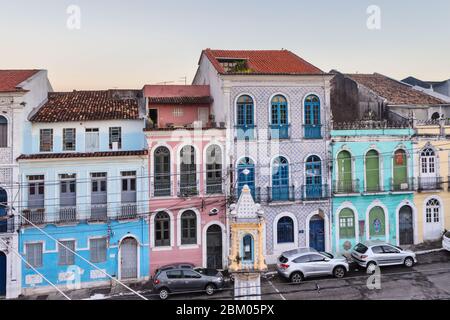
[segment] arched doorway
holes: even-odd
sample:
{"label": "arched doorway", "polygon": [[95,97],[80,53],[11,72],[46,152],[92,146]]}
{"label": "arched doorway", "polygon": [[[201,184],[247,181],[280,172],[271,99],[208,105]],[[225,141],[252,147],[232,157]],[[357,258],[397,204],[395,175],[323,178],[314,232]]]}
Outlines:
{"label": "arched doorway", "polygon": [[402,245],[410,245],[414,244],[414,237],[413,216],[413,212],[411,207],[407,205],[405,205],[400,209],[399,214],[399,244]]}
{"label": "arched doorway", "polygon": [[317,250],[318,251],[325,251],[325,226],[324,219],[319,215],[315,215],[310,219],[309,224],[309,246]]}
{"label": "arched doorway", "polygon": [[216,224],[210,226],[207,230],[206,241],[207,251],[206,249],[207,268],[221,269],[223,268],[222,257],[223,244],[222,243],[222,230],[220,226]]}
{"label": "arched doorway", "polygon": [[120,279],[134,279],[138,278],[138,243],[136,239],[130,237],[123,239],[120,245]]}
{"label": "arched doorway", "polygon": [[6,257],[5,253],[1,252],[0,253],[0,297],[5,296],[6,294],[6,273],[7,275],[6,268]]}
{"label": "arched doorway", "polygon": [[7,220],[1,218],[5,218],[6,214],[7,216],[8,203],[8,199],[6,191],[2,188],[0,188],[0,233],[4,233],[7,232]]}

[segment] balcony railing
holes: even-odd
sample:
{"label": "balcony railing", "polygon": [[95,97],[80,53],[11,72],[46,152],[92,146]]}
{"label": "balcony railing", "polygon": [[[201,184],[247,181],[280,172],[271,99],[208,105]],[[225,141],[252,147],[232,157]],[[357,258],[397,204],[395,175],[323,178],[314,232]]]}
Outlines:
{"label": "balcony railing", "polygon": [[359,193],[360,191],[360,183],[359,179],[355,179],[357,180],[343,180],[333,181],[333,193],[336,194],[344,194]]}
{"label": "balcony railing", "polygon": [[415,187],[414,178],[409,178],[402,181],[395,181],[395,179],[391,179],[390,183],[392,192],[403,192],[414,191],[415,189]]}
{"label": "balcony railing", "polygon": [[223,192],[223,190],[222,181],[207,181],[206,189],[206,193],[209,194],[222,194]]}
{"label": "balcony railing", "polygon": [[364,189],[364,192],[369,193],[377,193],[384,192],[383,187],[380,183],[375,184],[377,185],[366,185]]}
{"label": "balcony railing", "polygon": [[137,204],[135,203],[123,203],[121,206],[120,211],[118,217],[119,220],[123,220],[136,219],[137,217]]}
{"label": "balcony railing", "polygon": [[59,218],[58,222],[63,223],[69,223],[76,222],[77,220],[77,212],[76,207],[60,207],[59,212]]}
{"label": "balcony railing", "polygon": [[2,216],[0,216],[0,234],[5,233],[11,233],[15,232],[16,227],[15,224],[14,217],[6,215]]}
{"label": "balcony railing", "polygon": [[328,187],[328,185],[324,184],[326,185],[303,185],[302,188],[302,193],[301,193],[303,202],[304,201],[316,201],[328,199],[330,197]]}
{"label": "balcony railing", "polygon": [[269,203],[274,202],[295,201],[295,187],[293,186],[279,186],[275,187],[268,187],[267,190],[268,197],[267,200]]}
{"label": "balcony railing", "polygon": [[186,198],[187,197],[197,196],[199,194],[198,189],[196,185],[189,185],[185,186],[180,186],[179,190],[178,197]]}
{"label": "balcony railing", "polygon": [[279,125],[273,124],[269,126],[269,139],[279,140],[284,139],[289,139],[290,137],[290,125],[288,124],[283,124]]}
{"label": "balcony railing", "polygon": [[153,193],[154,197],[159,197],[170,196],[172,195],[171,188],[171,183],[169,182],[159,182],[155,181],[153,190],[154,190]]}
{"label": "balcony railing", "polygon": [[235,126],[236,132],[236,139],[239,140],[254,140],[255,138],[256,125],[237,125]]}
{"label": "balcony railing", "polygon": [[307,139],[322,139],[321,128],[322,130],[322,125],[316,124],[318,125],[303,125],[304,129],[304,138]]}
{"label": "balcony railing", "polygon": [[35,224],[37,225],[46,223],[45,222],[45,209],[43,208],[39,208],[37,209],[27,209],[23,210],[23,215],[25,219],[22,219],[22,224],[24,225],[28,225]]}
{"label": "balcony railing", "polygon": [[108,220],[107,207],[108,207],[107,204],[93,204],[91,207],[91,214],[89,220],[91,222],[105,222]]}
{"label": "balcony railing", "polygon": [[437,190],[442,190],[443,188],[443,182],[441,177],[419,177],[418,180],[418,191]]}

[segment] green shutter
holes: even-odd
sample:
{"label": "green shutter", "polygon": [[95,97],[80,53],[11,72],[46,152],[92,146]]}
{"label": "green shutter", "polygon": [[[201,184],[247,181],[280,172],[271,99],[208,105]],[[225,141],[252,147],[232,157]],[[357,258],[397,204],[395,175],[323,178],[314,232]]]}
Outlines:
{"label": "green shutter", "polygon": [[341,192],[352,192],[352,167],[351,154],[347,151],[343,151],[338,154],[338,184],[339,182],[338,190]]}
{"label": "green shutter", "polygon": [[376,207],[372,208],[369,214],[370,232],[370,236],[384,236],[385,234],[385,217],[383,209],[380,207]]}
{"label": "green shutter", "polygon": [[374,150],[370,150],[366,155],[366,191],[380,191],[380,185],[379,181],[380,177],[379,166],[379,156],[378,152]]}
{"label": "green shutter", "polygon": [[339,229],[340,239],[348,239],[355,238],[355,217],[354,212],[350,209],[346,208],[341,211],[339,215]]}
{"label": "green shutter", "polygon": [[404,150],[398,150],[397,152],[396,150],[393,160],[393,166],[394,182],[394,186],[399,186],[404,183],[407,183],[407,159],[406,154]]}

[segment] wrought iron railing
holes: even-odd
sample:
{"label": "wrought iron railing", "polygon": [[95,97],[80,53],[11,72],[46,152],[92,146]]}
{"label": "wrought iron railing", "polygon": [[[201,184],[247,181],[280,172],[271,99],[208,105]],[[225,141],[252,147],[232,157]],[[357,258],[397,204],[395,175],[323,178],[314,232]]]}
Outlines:
{"label": "wrought iron railing", "polygon": [[437,190],[442,190],[443,188],[443,184],[442,177],[419,177],[418,180],[418,191]]}
{"label": "wrought iron railing", "polygon": [[77,212],[76,207],[60,207],[59,210],[59,217],[58,222],[63,223],[69,223],[77,221]]}
{"label": "wrought iron railing", "polygon": [[303,125],[304,129],[304,138],[307,139],[322,139],[322,132],[321,134],[322,125],[316,124],[318,125],[309,125],[305,124],[307,125]]}
{"label": "wrought iron railing", "polygon": [[403,192],[414,191],[415,189],[415,183],[414,178],[408,178],[403,180],[399,180],[393,179],[391,177],[390,183],[392,192]]}
{"label": "wrought iron railing", "polygon": [[284,139],[289,139],[290,137],[290,125],[288,124],[272,124],[270,125],[269,126],[269,139],[279,140]]}
{"label": "wrought iron railing", "polygon": [[186,198],[187,197],[197,196],[199,194],[198,190],[197,185],[188,185],[184,186],[180,186],[179,189],[178,197]]}
{"label": "wrought iron railing", "polygon": [[124,220],[133,219],[137,218],[138,214],[137,205],[136,203],[123,203],[121,206],[120,211],[118,215],[118,219],[120,220]]}
{"label": "wrought iron railing", "polygon": [[237,125],[235,126],[236,132],[236,140],[255,140],[256,136],[256,126],[254,125]]}
{"label": "wrought iron railing", "polygon": [[45,222],[45,210],[46,209],[42,208],[33,209],[27,209],[23,210],[22,214],[25,219],[22,219],[22,225],[28,225],[35,224],[37,225],[46,223]]}
{"label": "wrought iron railing", "polygon": [[153,196],[156,197],[172,196],[171,184],[170,182],[161,182],[155,181],[153,185]]}
{"label": "wrought iron railing", "polygon": [[274,202],[295,201],[295,187],[293,186],[279,186],[275,187],[268,187],[267,190],[267,202],[272,203],[270,202]]}
{"label": "wrought iron railing", "polygon": [[303,185],[301,191],[302,201],[316,201],[325,200],[329,198],[330,198],[329,189],[327,184],[322,184],[324,185]]}
{"label": "wrought iron railing", "polygon": [[223,192],[223,187],[221,179],[220,181],[207,181],[206,188],[206,193],[209,194],[222,194]]}
{"label": "wrought iron railing", "polygon": [[91,222],[106,222],[108,219],[108,213],[107,215],[108,209],[108,205],[106,204],[95,204],[91,205],[91,214],[89,220]]}
{"label": "wrought iron railing", "polygon": [[12,233],[16,231],[16,227],[15,220],[13,216],[3,215],[5,216],[0,216],[0,234],[8,233]]}
{"label": "wrought iron railing", "polygon": [[344,194],[359,193],[360,191],[360,183],[359,179],[355,179],[357,180],[343,180],[333,181],[333,193],[336,194]]}

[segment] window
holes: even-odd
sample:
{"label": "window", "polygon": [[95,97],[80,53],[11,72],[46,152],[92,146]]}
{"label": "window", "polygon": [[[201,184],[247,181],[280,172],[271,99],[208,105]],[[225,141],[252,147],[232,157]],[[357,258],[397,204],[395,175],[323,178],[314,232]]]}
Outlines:
{"label": "window", "polygon": [[166,274],[168,279],[179,279],[183,277],[183,272],[180,270],[174,270],[170,271],[167,271]]}
{"label": "window", "polygon": [[356,191],[353,186],[352,165],[352,158],[350,152],[346,151],[342,151],[338,154],[337,161],[337,167],[338,172],[337,173],[338,179],[337,186],[337,190],[334,190],[338,193],[351,193]]}
{"label": "window", "polygon": [[52,152],[53,148],[53,129],[40,129],[40,152]]}
{"label": "window", "polygon": [[90,261],[94,263],[101,263],[106,261],[107,259],[107,239],[105,238],[100,238],[98,239],[91,239],[89,240],[90,248]]}
{"label": "window", "polygon": [[238,193],[237,195],[239,198],[243,188],[246,184],[250,188],[252,196],[256,202],[255,194],[256,196],[255,183],[255,166],[253,161],[250,158],[246,157],[239,161],[237,173],[238,183]]}
{"label": "window", "polygon": [[278,244],[287,243],[294,243],[294,224],[293,220],[289,217],[285,216],[285,217],[280,218],[277,224],[277,242]]}
{"label": "window", "polygon": [[370,236],[381,237],[385,236],[385,217],[384,210],[380,207],[375,207],[370,210],[369,215]]}
{"label": "window", "polygon": [[174,108],[173,111],[173,116],[176,117],[182,117],[184,116],[184,112],[183,108]]}
{"label": "window", "polygon": [[440,202],[436,199],[432,199],[427,202],[426,207],[426,222],[429,223],[439,223],[440,221]]}
{"label": "window", "polygon": [[237,102],[237,116],[236,116],[238,131],[238,139],[253,139],[254,117],[254,105],[253,100],[249,95],[244,95],[239,98]]}
{"label": "window", "polygon": [[149,118],[152,123],[156,126],[158,125],[158,109],[149,109]]}
{"label": "window", "polygon": [[190,270],[183,270],[183,278],[194,279],[198,279],[202,277],[200,274],[194,271]]}
{"label": "window", "polygon": [[372,247],[372,252],[375,254],[380,254],[384,253],[382,246],[374,246],[376,247]]}
{"label": "window", "polygon": [[170,173],[171,173],[170,166],[170,152],[168,148],[164,147],[159,147],[155,150],[154,157],[154,196],[171,196],[171,180]]}
{"label": "window", "polygon": [[30,209],[37,208],[39,209],[44,208],[44,194],[45,190],[44,177],[43,175],[34,175],[32,176],[28,176],[28,205]]}
{"label": "window", "polygon": [[115,144],[119,150],[120,149],[122,148],[121,128],[122,127],[112,127],[110,128],[109,129],[109,148],[111,149],[116,149]]}
{"label": "window", "polygon": [[309,255],[305,255],[300,257],[299,257],[294,260],[294,263],[308,263],[310,260]]}
{"label": "window", "polygon": [[395,150],[393,161],[393,183],[394,191],[401,190],[405,189],[402,185],[408,183],[408,175],[407,156],[405,151],[401,149],[396,151]]}
{"label": "window", "polygon": [[7,119],[3,116],[0,116],[0,148],[4,148],[8,147],[8,123]]}
{"label": "window", "polygon": [[155,217],[155,246],[158,247],[165,246],[169,246],[171,245],[170,236],[170,217],[168,213],[164,212],[159,212]]}
{"label": "window", "polygon": [[180,153],[181,162],[180,160],[180,192],[182,197],[193,195],[197,195],[197,175],[195,149],[193,146],[184,146]]}
{"label": "window", "polygon": [[312,262],[319,262],[324,261],[325,257],[321,255],[315,254],[313,254],[309,256],[309,261]]}
{"label": "window", "polygon": [[367,152],[365,159],[366,171],[366,192],[376,192],[381,191],[380,180],[380,170],[379,153],[375,150],[371,150]]}
{"label": "window", "polygon": [[[137,200],[136,185],[136,171],[126,171],[121,173],[122,178],[121,183],[121,198],[122,204],[133,204],[135,205]],[[128,209],[131,210],[136,210],[134,209]]]}
{"label": "window", "polygon": [[194,212],[190,210],[185,212],[184,212],[181,217],[181,244],[183,245],[196,244],[197,242],[197,218],[195,212]]}
{"label": "window", "polygon": [[60,206],[62,207],[75,206],[76,204],[76,174],[62,174],[58,177],[60,177]]}
{"label": "window", "polygon": [[[75,263],[75,254],[69,250],[75,251],[75,241],[71,240],[72,241],[61,241],[58,245],[58,251],[59,255],[58,258],[58,264],[61,265],[67,266],[68,265],[74,265]],[[66,249],[63,245],[70,249],[70,250]]]}
{"label": "window", "polygon": [[207,183],[206,192],[208,194],[218,194],[222,193],[222,153],[220,147],[216,145],[211,145],[213,146],[209,146],[206,152],[206,162],[207,178],[206,185]]}
{"label": "window", "polygon": [[253,261],[253,239],[251,235],[245,235],[243,239],[243,261],[245,262],[249,262]]}
{"label": "window", "polygon": [[421,172],[423,176],[429,175],[433,176],[434,175],[436,171],[435,164],[436,163],[435,154],[434,150],[430,148],[425,148],[421,153],[420,160],[421,158]]}
{"label": "window", "polygon": [[85,147],[87,152],[95,152],[99,150],[99,129],[97,128],[87,128],[85,132],[86,132],[86,145]]}
{"label": "window", "polygon": [[271,137],[275,139],[286,139],[289,137],[288,114],[288,106],[287,101],[285,97],[280,95],[276,95],[272,100],[271,105]]}
{"label": "window", "polygon": [[91,173],[92,192],[107,192],[107,173]]}
{"label": "window", "polygon": [[287,159],[283,157],[278,157],[273,161],[272,176],[272,200],[277,201],[285,201],[289,200],[289,164]]}
{"label": "window", "polygon": [[346,208],[341,211],[339,215],[339,233],[340,239],[350,239],[355,237],[355,217],[354,212],[350,209]]}
{"label": "window", "polygon": [[323,194],[322,177],[322,166],[321,159],[317,156],[314,155],[307,158],[305,166],[306,186],[305,185],[304,196],[308,199],[321,199]]}
{"label": "window", "polygon": [[[32,243],[34,244],[28,243],[30,244],[25,244],[26,256],[26,260],[32,267],[37,268],[42,267],[43,265],[43,244],[41,243]],[[27,264],[27,268],[31,268],[28,266]]]}
{"label": "window", "polygon": [[305,100],[304,115],[305,139],[321,139],[321,126],[320,103],[320,99],[315,95],[309,95]]}
{"label": "window", "polygon": [[76,129],[74,128],[64,128],[63,131],[63,150],[66,151],[75,151],[76,149]]}
{"label": "window", "polygon": [[385,254],[386,253],[399,253],[399,250],[394,248],[390,246],[384,246],[382,247]]}

